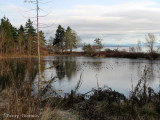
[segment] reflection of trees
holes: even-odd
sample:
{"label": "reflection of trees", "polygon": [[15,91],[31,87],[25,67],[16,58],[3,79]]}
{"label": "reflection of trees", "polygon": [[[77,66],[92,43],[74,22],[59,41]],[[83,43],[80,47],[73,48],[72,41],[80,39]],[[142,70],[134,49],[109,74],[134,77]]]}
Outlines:
{"label": "reflection of trees", "polygon": [[53,64],[58,64],[58,66],[56,68],[57,78],[58,76],[59,80],[61,80],[65,77],[69,78],[67,79],[70,80],[72,76],[76,74],[77,64],[75,59],[74,61],[74,57],[57,57],[55,61],[53,61]]}
{"label": "reflection of trees", "polygon": [[60,80],[64,78],[66,73],[65,72],[65,63],[64,65],[63,61],[59,60],[61,61],[56,61],[55,63],[55,61],[52,63],[57,64],[58,62],[58,67],[57,65],[56,70],[57,76]]}
{"label": "reflection of trees", "polygon": [[53,66],[57,64],[59,65],[54,69],[56,69],[56,73],[58,78],[60,79],[58,80],[61,80],[66,77],[67,77],[68,81],[69,79],[70,81],[73,76],[74,75],[78,72],[76,71],[83,71],[85,68],[82,67],[89,67],[89,69],[101,70],[100,69],[102,68],[101,63],[100,61],[96,62],[93,61],[89,62],[83,62],[82,64],[78,64],[76,61],[76,57],[70,57],[66,56],[68,57],[56,57],[56,58],[53,62]]}
{"label": "reflection of trees", "polygon": [[140,61],[142,60],[138,61],[138,60],[134,62],[132,61],[134,60],[130,60],[129,65],[130,63],[130,69],[133,70],[135,69],[137,71],[137,75],[141,77],[143,76],[143,72],[145,68],[146,65],[147,71],[147,77],[146,75],[148,82],[150,82],[154,81],[156,76],[156,72],[155,68],[157,68],[153,65],[156,65],[153,63],[155,62],[151,60],[149,61],[144,60],[146,61]]}
{"label": "reflection of trees", "polygon": [[147,75],[146,73],[147,76],[146,77],[148,82],[150,82],[154,81],[156,76],[154,66],[154,64],[152,60],[151,61],[150,60],[148,64],[146,61],[147,65],[144,65],[142,67],[139,62],[138,64],[138,68],[137,71],[140,76],[143,76],[143,72],[145,68],[145,66],[146,66],[147,70]]}
{"label": "reflection of trees", "polygon": [[24,84],[25,86],[25,82],[27,82],[31,84],[33,81],[36,75],[38,70],[37,67],[37,61],[34,61],[36,60],[29,58],[31,59],[6,59],[0,60],[0,90],[3,90],[4,89],[12,83],[14,82],[17,87],[18,87]]}
{"label": "reflection of trees", "polygon": [[[150,61],[148,61],[148,64],[146,60],[147,65],[146,66],[148,70],[147,72],[147,76],[146,76],[148,81],[152,82],[152,80],[153,82],[156,76],[154,66],[154,64],[152,60]],[[145,67],[145,66],[140,65],[143,64],[139,62],[138,65],[138,69],[137,70],[138,74],[141,74],[141,77],[143,73],[140,71],[144,71]]]}

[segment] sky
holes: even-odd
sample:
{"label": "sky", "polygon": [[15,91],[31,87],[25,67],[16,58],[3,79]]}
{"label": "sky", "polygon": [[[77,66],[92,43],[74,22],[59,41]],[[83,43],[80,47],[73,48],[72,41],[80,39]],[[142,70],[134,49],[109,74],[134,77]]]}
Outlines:
{"label": "sky", "polygon": [[[39,0],[40,12],[40,19],[40,29],[45,31],[47,40],[50,36],[54,37],[56,29],[59,24],[66,29],[68,25],[75,31],[81,39],[83,43],[93,43],[95,38],[102,38],[102,43],[111,44],[115,44],[119,45],[124,44],[136,44],[138,40],[145,42],[145,35],[148,33],[152,33],[156,35],[157,41],[160,44],[160,0]],[[5,15],[15,27],[19,27],[22,23],[23,26],[29,17],[33,22],[36,27],[36,5],[27,2],[23,2],[26,0],[0,0],[0,19]]]}

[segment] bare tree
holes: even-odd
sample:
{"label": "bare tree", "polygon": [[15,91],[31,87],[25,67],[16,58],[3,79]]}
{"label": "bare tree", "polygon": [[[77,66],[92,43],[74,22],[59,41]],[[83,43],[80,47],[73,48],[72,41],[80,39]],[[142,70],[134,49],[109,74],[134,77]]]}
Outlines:
{"label": "bare tree", "polygon": [[37,34],[38,48],[38,66],[39,78],[38,76],[39,80],[39,90],[41,90],[41,69],[40,56],[40,45],[39,32],[39,7],[38,0],[36,0],[37,4]]}
{"label": "bare tree", "polygon": [[154,34],[150,33],[147,33],[149,34],[145,35],[146,44],[148,48],[150,53],[153,53],[154,51],[154,45],[156,41],[156,38]]}
{"label": "bare tree", "polygon": [[[49,14],[41,15],[39,15],[39,12],[40,10],[46,12],[38,6],[40,5],[38,4],[45,4],[50,2],[51,1],[47,2],[48,1],[43,2],[43,0],[25,0],[25,2],[30,2],[28,3],[34,4],[36,5],[36,15],[31,18],[36,18],[37,25],[36,23],[37,29],[37,37],[36,35],[37,40],[37,44],[38,48],[37,46],[38,54],[38,83],[39,97],[41,100],[41,95],[40,97],[41,94],[43,81],[41,80],[45,77],[43,75],[42,77],[41,68],[41,55],[40,51],[41,51],[40,49],[41,45],[45,44],[44,43],[43,39],[44,40],[43,36],[44,38],[42,31],[41,32],[40,28],[47,28],[53,26],[51,25],[47,25],[39,22],[39,18],[45,17]],[[34,10],[35,10],[35,9],[31,9]]]}
{"label": "bare tree", "polygon": [[25,0],[25,2],[29,2],[35,4],[36,4],[36,14],[37,12],[36,16],[37,28],[37,36],[38,50],[38,86],[40,92],[41,90],[41,68],[40,55],[40,42],[39,29],[39,1],[37,0],[27,0],[29,1]]}

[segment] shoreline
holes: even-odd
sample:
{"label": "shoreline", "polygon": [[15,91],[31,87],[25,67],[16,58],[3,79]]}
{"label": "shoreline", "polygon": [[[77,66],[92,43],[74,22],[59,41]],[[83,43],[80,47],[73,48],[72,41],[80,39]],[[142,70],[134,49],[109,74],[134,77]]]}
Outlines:
{"label": "shoreline", "polygon": [[[58,52],[45,54],[41,54],[41,58],[45,57],[46,56],[81,56],[86,57],[101,58],[121,58],[136,59],[140,59],[155,60],[160,60],[160,54],[156,53],[147,53],[139,52],[141,53],[131,52],[115,51],[111,51],[107,52],[103,51],[99,52],[86,52],[88,53],[84,52],[71,52],[71,53],[67,51],[68,52],[62,52],[64,53]],[[36,58],[39,56],[37,55],[16,55],[16,54],[11,55],[7,54],[9,55],[0,55],[0,59],[15,58]]]}

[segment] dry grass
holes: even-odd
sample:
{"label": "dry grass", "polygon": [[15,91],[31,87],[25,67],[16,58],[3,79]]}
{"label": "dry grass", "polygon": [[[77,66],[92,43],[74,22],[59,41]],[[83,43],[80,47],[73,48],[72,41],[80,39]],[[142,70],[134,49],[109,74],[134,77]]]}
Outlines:
{"label": "dry grass", "polygon": [[51,107],[46,107],[43,112],[41,116],[40,120],[51,120],[51,118],[53,118],[55,114],[55,111],[50,108]]}
{"label": "dry grass", "polygon": [[[18,117],[18,119],[23,120],[37,120],[40,116],[40,112],[41,108],[40,107],[40,103],[41,103],[39,99],[36,98],[30,94],[30,89],[29,91],[28,86],[20,89],[17,89],[17,88],[13,86],[9,88],[7,92],[8,100],[8,105],[6,107],[6,115],[4,115],[4,119],[18,120],[17,119]],[[9,115],[14,115],[12,116],[7,116]],[[17,117],[16,119],[15,115],[17,115]]]}

